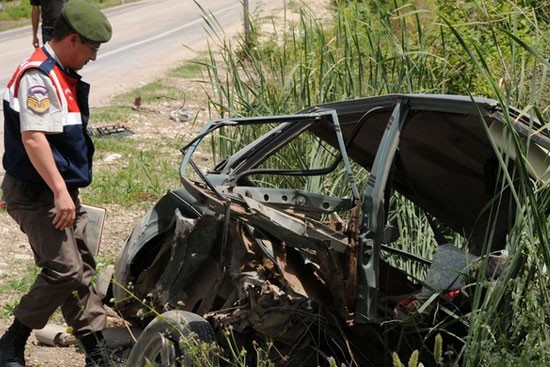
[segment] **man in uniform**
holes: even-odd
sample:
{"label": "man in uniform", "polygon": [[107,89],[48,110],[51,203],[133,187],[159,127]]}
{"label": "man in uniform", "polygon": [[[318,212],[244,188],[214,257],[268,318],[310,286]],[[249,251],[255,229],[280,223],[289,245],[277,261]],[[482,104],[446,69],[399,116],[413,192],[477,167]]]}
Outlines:
{"label": "man in uniform", "polygon": [[27,236],[35,257],[35,262],[41,269],[32,287],[21,299],[14,311],[15,319],[0,341],[0,367],[25,367],[24,349],[31,330],[43,328],[54,311],[60,306],[64,318],[86,351],[86,367],[111,365],[105,352],[105,343],[102,333],[106,320],[105,309],[91,282],[95,269],[95,261],[87,245],[86,231],[87,217],[79,202],[79,189],[90,184],[94,146],[87,132],[89,114],[88,101],[89,85],[81,80],[77,73],[87,62],[95,60],[100,45],[111,38],[112,30],[109,21],[97,8],[84,0],[68,0],[55,24],[52,40],[41,48],[37,48],[31,56],[18,67],[7,87],[4,102],[4,151],[3,162],[6,173],[2,184],[3,196],[8,212]]}

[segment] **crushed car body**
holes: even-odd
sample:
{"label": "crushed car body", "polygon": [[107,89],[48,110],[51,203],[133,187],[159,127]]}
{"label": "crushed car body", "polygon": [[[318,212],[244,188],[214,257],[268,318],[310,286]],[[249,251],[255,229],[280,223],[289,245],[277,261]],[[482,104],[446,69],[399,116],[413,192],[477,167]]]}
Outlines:
{"label": "crushed car body", "polygon": [[[444,95],[390,95],[329,103],[311,107],[293,115],[219,119],[210,121],[192,142],[182,149],[181,187],[167,192],[136,225],[116,265],[112,291],[118,312],[126,319],[139,325],[144,309],[185,311],[202,316],[211,326],[219,342],[224,330],[232,330],[244,341],[269,339],[277,343],[281,365],[306,365],[321,348],[326,355],[340,355],[346,365],[375,365],[377,358],[368,351],[381,325],[397,320],[411,294],[449,292],[460,288],[459,271],[477,256],[504,248],[514,209],[509,190],[503,189],[498,151],[514,157],[509,138],[510,125],[526,145],[531,177],[546,182],[550,179],[550,141],[537,120],[489,99]],[[388,220],[391,196],[396,193],[417,206],[428,217],[443,256],[416,255],[392,246],[401,231]],[[200,143],[211,144],[214,133],[251,126],[263,133],[249,141],[234,141],[239,148],[205,170],[193,160]],[[429,269],[425,281],[417,280],[389,259],[394,256],[421,263]],[[439,225],[464,237],[469,252],[455,249],[438,230]],[[300,163],[286,161],[285,151],[301,151],[306,146],[313,146]],[[337,196],[332,192],[334,185],[341,189]],[[493,235],[487,240],[489,226]]]}

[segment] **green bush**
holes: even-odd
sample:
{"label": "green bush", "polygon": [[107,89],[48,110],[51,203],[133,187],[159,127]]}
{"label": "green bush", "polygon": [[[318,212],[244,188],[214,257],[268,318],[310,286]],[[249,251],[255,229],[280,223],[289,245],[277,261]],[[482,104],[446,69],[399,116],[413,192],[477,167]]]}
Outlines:
{"label": "green bush", "polygon": [[2,6],[2,10],[0,12],[0,22],[10,21],[14,21],[24,18],[22,19],[30,18],[31,11],[31,7],[29,1],[9,1],[4,0],[0,4]]}

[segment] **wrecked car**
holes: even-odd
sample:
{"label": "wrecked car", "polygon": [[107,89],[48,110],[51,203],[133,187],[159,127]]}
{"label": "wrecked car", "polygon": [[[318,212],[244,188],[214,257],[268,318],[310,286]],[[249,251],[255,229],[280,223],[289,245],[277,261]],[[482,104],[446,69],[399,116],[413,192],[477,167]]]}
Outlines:
{"label": "wrecked car", "polygon": [[[168,191],[135,226],[117,262],[111,288],[117,311],[129,322],[144,329],[130,353],[129,364],[136,367],[148,361],[156,366],[191,365],[181,344],[181,335],[194,335],[202,340],[225,345],[229,329],[236,344],[248,348],[273,345],[273,362],[279,365],[314,366],[326,363],[321,360],[332,356],[345,365],[378,365],[389,357],[380,346],[385,325],[406,324],[407,312],[412,312],[410,300],[426,299],[435,294],[449,294],[461,286],[461,272],[470,261],[485,253],[504,249],[514,204],[507,189],[501,190],[498,151],[513,155],[506,133],[507,120],[528,148],[530,175],[536,180],[549,180],[550,141],[537,120],[489,99],[446,95],[388,95],[316,105],[292,115],[218,119],[211,121],[182,151],[181,187]],[[410,202],[429,219],[437,246],[436,253],[417,254],[397,246],[402,229],[390,220],[390,198],[396,194]],[[215,144],[221,130],[234,146],[235,150],[204,169],[204,158],[195,159],[201,144]],[[422,265],[426,270],[422,280],[408,273],[394,257]],[[228,131],[245,127],[254,132],[246,142],[245,135],[229,135]],[[451,244],[449,232],[463,238],[466,250]],[[486,236],[489,226],[493,232],[489,241]],[[496,194],[502,198],[493,208]],[[288,160],[288,154],[301,159]]]}

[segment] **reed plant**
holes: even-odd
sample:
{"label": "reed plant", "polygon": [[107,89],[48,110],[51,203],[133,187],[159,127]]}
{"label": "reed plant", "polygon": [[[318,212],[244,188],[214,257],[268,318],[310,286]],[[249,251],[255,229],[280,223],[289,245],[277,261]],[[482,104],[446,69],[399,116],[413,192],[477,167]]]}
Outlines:
{"label": "reed plant", "polygon": [[[509,188],[516,208],[514,225],[509,236],[507,248],[510,253],[509,264],[503,275],[489,285],[481,282],[473,294],[474,310],[469,316],[470,332],[465,341],[463,360],[465,366],[503,364],[508,366],[546,365],[550,364],[550,357],[546,351],[550,343],[548,330],[550,295],[548,291],[550,280],[547,269],[550,264],[549,219],[549,182],[535,180],[529,176],[528,148],[532,141],[522,144],[514,130],[514,122],[509,118],[506,122],[507,136],[514,147],[515,171],[503,177],[501,192]],[[508,21],[503,24],[492,20],[493,15],[487,13],[490,42],[494,44],[498,54],[489,53],[450,22],[445,21],[475,68],[483,78],[490,94],[504,106],[515,105],[525,106],[524,112],[540,119],[539,132],[548,135],[549,125],[544,122],[548,111],[548,84],[547,73],[550,63],[545,55],[548,46],[537,41],[536,37],[548,37],[548,30],[531,28],[533,33],[525,37],[520,30],[528,24],[536,24],[534,14],[521,10],[504,16]],[[510,156],[498,150],[502,173],[506,172]],[[493,61],[495,57],[502,67],[495,70]]]}
{"label": "reed plant", "polygon": [[[297,22],[290,22],[285,14],[283,28],[274,27],[271,33],[261,35],[256,27],[252,36],[234,43],[225,39],[212,18],[205,18],[213,38],[208,61],[203,63],[209,78],[205,87],[209,96],[211,112],[222,117],[287,114],[296,112],[308,106],[336,100],[393,93],[440,93],[485,96],[498,100],[504,108],[517,106],[532,117],[532,122],[540,134],[548,134],[550,111],[550,89],[548,81],[550,27],[548,27],[547,2],[511,1],[487,2],[474,0],[463,4],[455,1],[369,1],[357,2],[333,1],[332,18],[326,22],[318,19],[307,9],[301,9]],[[503,152],[494,144],[502,171],[500,193],[510,189],[516,219],[507,241],[508,267],[497,280],[484,278],[481,271],[475,287],[468,290],[474,310],[466,316],[454,315],[468,330],[467,336],[459,338],[462,346],[452,364],[470,366],[502,364],[520,366],[549,364],[550,334],[547,327],[550,319],[548,268],[550,264],[549,219],[550,196],[548,184],[531,179],[527,157],[530,141],[521,144],[514,129],[514,120],[506,122],[506,133],[514,148],[513,152]],[[402,228],[401,245],[412,252],[428,254],[435,244],[428,222],[412,204],[394,195],[390,217]],[[233,134],[224,131],[212,144],[214,153],[224,157],[240,148],[238,142],[259,136],[263,131],[249,130]],[[306,146],[285,158],[290,162],[313,158],[300,164],[309,165],[324,158],[307,154],[312,148]],[[338,194],[340,179],[333,177],[329,191]],[[463,246],[464,240],[458,237],[453,240]],[[487,238],[492,236],[489,228]]]}

